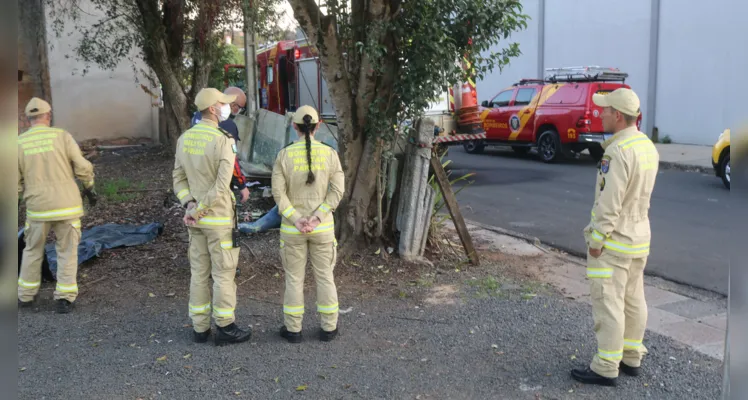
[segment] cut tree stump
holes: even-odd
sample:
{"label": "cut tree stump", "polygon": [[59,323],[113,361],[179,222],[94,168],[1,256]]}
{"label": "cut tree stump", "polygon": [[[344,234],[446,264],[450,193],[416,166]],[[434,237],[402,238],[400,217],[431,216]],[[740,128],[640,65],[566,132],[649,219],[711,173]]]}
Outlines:
{"label": "cut tree stump", "polygon": [[477,267],[480,263],[478,255],[473,245],[472,240],[458,205],[456,198],[449,181],[448,177],[435,153],[434,153],[429,161],[434,171],[435,178],[442,193],[453,222],[457,231],[466,253],[471,263]]}

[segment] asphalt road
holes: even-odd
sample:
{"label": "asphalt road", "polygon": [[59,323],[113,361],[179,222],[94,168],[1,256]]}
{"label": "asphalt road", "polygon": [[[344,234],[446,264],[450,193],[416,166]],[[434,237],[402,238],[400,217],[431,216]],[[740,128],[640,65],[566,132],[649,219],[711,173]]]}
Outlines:
{"label": "asphalt road", "polygon": [[[585,154],[578,160],[551,165],[540,162],[534,155],[520,156],[505,148],[490,148],[482,155],[468,155],[461,147],[452,146],[447,158],[452,160],[452,179],[474,171],[474,183],[457,195],[466,219],[535,236],[545,243],[576,254],[584,254],[587,249],[581,232],[589,221],[594,195],[596,164]],[[647,273],[723,294],[727,294],[728,262],[728,241],[730,236],[739,233],[729,230],[729,191],[724,188],[719,178],[708,174],[661,169],[655,187],[650,212],[652,235],[652,249],[648,262]]]}

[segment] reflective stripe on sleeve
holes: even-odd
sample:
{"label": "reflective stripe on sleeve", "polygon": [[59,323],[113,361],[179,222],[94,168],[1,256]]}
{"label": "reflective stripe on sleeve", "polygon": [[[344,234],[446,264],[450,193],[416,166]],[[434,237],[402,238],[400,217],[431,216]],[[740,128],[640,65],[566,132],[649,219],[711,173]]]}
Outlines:
{"label": "reflective stripe on sleeve", "polygon": [[322,203],[321,205],[320,203],[319,209],[324,212],[328,212],[332,209],[331,208],[328,204],[324,203]]}
{"label": "reflective stripe on sleeve", "polygon": [[292,206],[290,206],[282,212],[282,215],[286,218],[290,218],[295,212],[296,211],[294,207]]}
{"label": "reflective stripe on sleeve", "polygon": [[650,243],[645,243],[633,245],[626,244],[606,238],[606,237],[596,230],[593,229],[590,237],[597,242],[602,243],[605,248],[619,253],[626,254],[643,254],[648,252],[650,247]]}
{"label": "reflective stripe on sleeve", "polygon": [[71,223],[71,225],[75,228],[80,230],[82,225],[80,220],[76,220]]}
{"label": "reflective stripe on sleeve", "polygon": [[221,240],[220,245],[222,249],[232,249],[233,247],[233,241],[222,241]]}
{"label": "reflective stripe on sleeve", "polygon": [[180,201],[190,194],[190,193],[189,189],[183,189],[177,193],[177,197]]}

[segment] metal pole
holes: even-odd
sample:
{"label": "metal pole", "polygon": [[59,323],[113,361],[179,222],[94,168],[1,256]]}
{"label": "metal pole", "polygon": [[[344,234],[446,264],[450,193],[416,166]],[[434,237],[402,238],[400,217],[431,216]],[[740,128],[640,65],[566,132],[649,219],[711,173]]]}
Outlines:
{"label": "metal pole", "polygon": [[730,348],[729,344],[730,340],[730,301],[730,267],[728,264],[728,286],[727,309],[727,316],[725,340],[723,359],[723,375],[722,398],[724,400],[730,400],[730,370],[729,368],[730,360],[729,356]]}
{"label": "metal pole", "polygon": [[655,122],[657,91],[658,50],[659,40],[659,32],[661,4],[660,0],[652,0],[651,16],[650,35],[649,68],[647,100],[647,108],[645,116],[646,121],[644,133],[652,137],[654,130]]}
{"label": "metal pole", "polygon": [[245,67],[247,98],[247,105],[246,110],[248,115],[253,115],[258,108],[258,95],[256,71],[256,49],[253,11],[251,7],[252,6],[250,0],[244,0],[243,4],[244,24],[244,39],[245,61]]}
{"label": "metal pole", "polygon": [[546,0],[539,0],[538,23],[538,40],[537,69],[538,67],[537,78],[540,79],[544,79],[545,75],[545,60],[544,56],[545,48],[545,25],[546,23],[545,18]]}

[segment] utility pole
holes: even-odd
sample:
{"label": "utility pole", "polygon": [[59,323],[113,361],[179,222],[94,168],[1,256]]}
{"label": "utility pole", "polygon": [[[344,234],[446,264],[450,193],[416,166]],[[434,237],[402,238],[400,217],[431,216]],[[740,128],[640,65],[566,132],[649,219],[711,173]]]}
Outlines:
{"label": "utility pole", "polygon": [[255,31],[254,11],[252,8],[253,5],[251,0],[243,0],[243,6],[244,28],[244,39],[245,67],[247,98],[247,115],[254,115],[258,108],[258,95],[256,67],[256,54]]}

